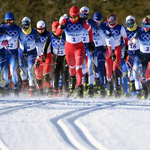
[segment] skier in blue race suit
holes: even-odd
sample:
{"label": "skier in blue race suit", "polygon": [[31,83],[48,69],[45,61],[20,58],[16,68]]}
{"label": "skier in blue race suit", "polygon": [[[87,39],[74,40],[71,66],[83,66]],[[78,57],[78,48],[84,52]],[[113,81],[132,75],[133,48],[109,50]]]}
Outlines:
{"label": "skier in blue race suit", "polygon": [[5,47],[8,43],[8,40],[12,39],[11,38],[9,35],[5,34],[5,30],[3,30],[0,26],[0,96],[3,96],[4,94],[4,84],[5,82],[3,76],[3,72],[5,67],[6,61],[6,56]]}
{"label": "skier in blue race suit", "polygon": [[8,42],[6,50],[5,48],[6,56],[6,63],[4,72],[5,88],[7,94],[9,93],[10,87],[10,82],[8,78],[9,74],[9,63],[10,65],[10,72],[12,76],[12,80],[14,87],[14,91],[15,95],[18,95],[19,91],[18,77],[17,73],[18,59],[18,42],[19,36],[21,32],[21,31],[20,27],[15,24],[15,20],[14,15],[12,12],[7,12],[5,15],[5,24],[2,24],[1,27],[5,30],[6,34],[8,34],[11,38]]}
{"label": "skier in blue race suit", "polygon": [[21,71],[21,77],[23,82],[25,82],[29,81],[29,96],[32,96],[35,90],[34,76],[35,70],[34,66],[36,57],[37,57],[37,52],[35,43],[36,41],[37,35],[37,31],[31,27],[31,22],[30,18],[26,17],[25,16],[22,20],[21,24],[22,28],[21,28],[23,35],[22,33],[19,39],[20,44],[19,49],[19,61],[20,67],[25,71]]}

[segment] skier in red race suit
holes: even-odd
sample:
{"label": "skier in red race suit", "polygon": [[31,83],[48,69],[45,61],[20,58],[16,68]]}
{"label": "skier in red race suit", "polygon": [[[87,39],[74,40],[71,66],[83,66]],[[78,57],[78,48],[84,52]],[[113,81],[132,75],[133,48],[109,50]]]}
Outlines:
{"label": "skier in red race suit", "polygon": [[82,41],[83,29],[85,28],[89,33],[89,40],[90,38],[89,47],[90,51],[94,51],[93,34],[92,29],[90,25],[85,21],[83,19],[79,18],[79,11],[78,7],[74,6],[72,6],[69,11],[69,13],[70,17],[66,18],[63,19],[57,29],[56,34],[57,35],[61,34],[63,31],[64,30],[66,37],[65,49],[66,55],[66,59],[69,66],[69,70],[71,75],[70,88],[70,90],[71,94],[74,90],[75,89],[76,77],[77,74],[78,95],[78,98],[82,98],[83,96],[83,89],[82,78],[83,76],[82,69],[85,53],[84,45]]}

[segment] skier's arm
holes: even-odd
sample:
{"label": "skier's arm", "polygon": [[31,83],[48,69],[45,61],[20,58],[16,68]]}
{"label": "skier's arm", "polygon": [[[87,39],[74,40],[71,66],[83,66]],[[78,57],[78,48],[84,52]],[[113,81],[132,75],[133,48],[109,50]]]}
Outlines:
{"label": "skier's arm", "polygon": [[46,41],[44,45],[43,50],[44,59],[46,59],[47,55],[47,51],[50,43],[50,33],[47,37]]}
{"label": "skier's arm", "polygon": [[56,31],[55,34],[57,36],[63,33],[63,30],[66,26],[66,18],[64,18],[61,22]]}
{"label": "skier's arm", "polygon": [[125,48],[127,51],[128,47],[128,41],[127,34],[124,27],[122,25],[121,30],[121,35],[123,38],[125,42]]}
{"label": "skier's arm", "polygon": [[93,41],[93,32],[91,26],[88,22],[84,20],[83,24],[85,29],[88,31],[89,35],[89,40],[91,44]]}
{"label": "skier's arm", "polygon": [[128,45],[133,44],[131,43],[136,44],[138,42],[139,32],[138,30],[128,42]]}

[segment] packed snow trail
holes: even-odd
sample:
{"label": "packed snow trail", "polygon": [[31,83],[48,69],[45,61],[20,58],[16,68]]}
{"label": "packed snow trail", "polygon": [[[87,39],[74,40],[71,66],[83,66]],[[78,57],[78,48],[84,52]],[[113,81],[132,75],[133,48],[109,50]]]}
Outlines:
{"label": "packed snow trail", "polygon": [[75,99],[71,98],[67,99],[63,98],[46,98],[38,97],[32,98],[26,97],[20,97],[17,99],[14,97],[9,97],[0,99],[0,150],[40,150],[42,149],[47,150],[51,149],[56,150],[61,150],[65,149],[70,150],[80,149],[95,150],[121,150],[131,149],[142,150],[150,150],[149,140],[150,142],[150,133],[149,129],[150,123],[149,119],[150,117],[150,100],[141,101],[134,98],[130,99],[123,98],[117,99],[106,99],[96,98],[92,99],[88,98],[84,99]]}

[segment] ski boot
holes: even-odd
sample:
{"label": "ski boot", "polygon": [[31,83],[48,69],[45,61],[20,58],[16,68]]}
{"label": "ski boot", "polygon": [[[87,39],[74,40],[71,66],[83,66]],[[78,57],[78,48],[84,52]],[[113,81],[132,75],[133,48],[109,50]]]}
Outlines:
{"label": "ski boot", "polygon": [[99,78],[95,78],[94,91],[97,95],[99,90],[100,91]]}
{"label": "ski boot", "polygon": [[89,87],[88,97],[93,98],[94,94],[93,87],[94,86]]}
{"label": "ski boot", "polygon": [[5,95],[4,90],[4,88],[2,87],[0,87],[0,97],[3,97]]}
{"label": "ski boot", "polygon": [[130,85],[131,95],[136,95],[136,92],[135,85],[134,81],[131,81]]}
{"label": "ski boot", "polygon": [[121,88],[119,87],[117,87],[115,91],[115,97],[120,97],[121,95]]}
{"label": "ski boot", "polygon": [[71,76],[70,87],[70,93],[74,93],[73,92],[75,88],[76,80],[76,76]]}
{"label": "ski boot", "polygon": [[9,85],[10,84],[4,86],[4,94],[7,96],[9,96],[11,91]]}
{"label": "ski boot", "polygon": [[78,88],[78,98],[83,98],[83,85],[79,85]]}
{"label": "ski boot", "polygon": [[101,85],[100,93],[100,97],[105,97],[106,95],[106,88],[102,86]]}
{"label": "ski boot", "polygon": [[112,96],[113,90],[113,86],[111,80],[109,83],[108,81],[108,87],[107,94],[110,98]]}
{"label": "ski boot", "polygon": [[147,89],[143,89],[141,94],[141,98],[142,100],[146,100],[148,96],[148,92]]}
{"label": "ski boot", "polygon": [[51,97],[53,94],[53,90],[51,86],[49,89],[48,87],[47,96]]}

